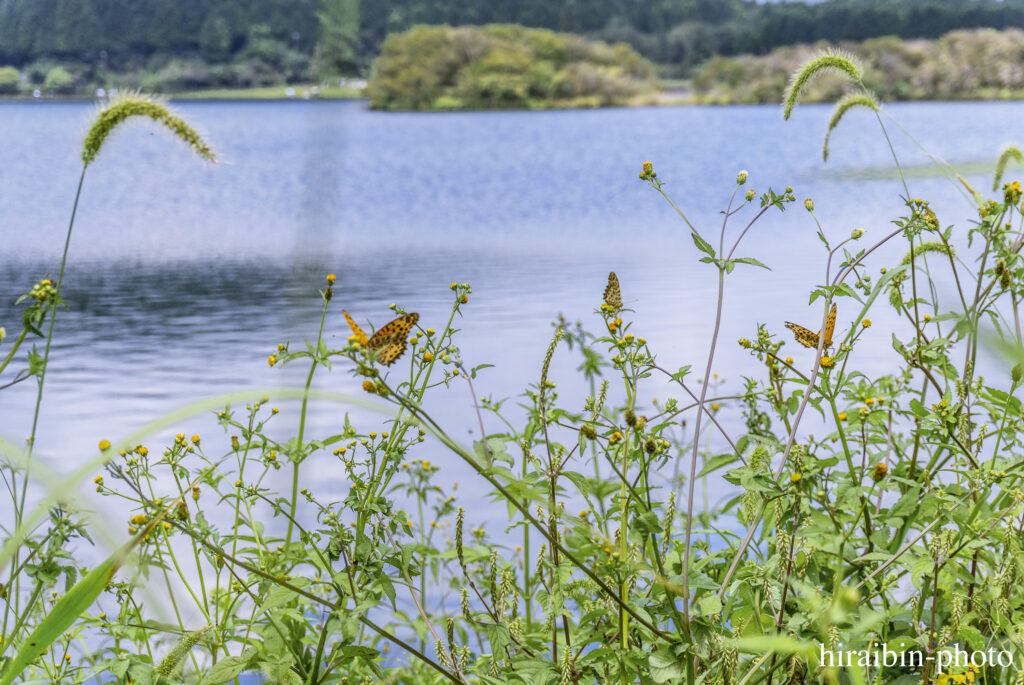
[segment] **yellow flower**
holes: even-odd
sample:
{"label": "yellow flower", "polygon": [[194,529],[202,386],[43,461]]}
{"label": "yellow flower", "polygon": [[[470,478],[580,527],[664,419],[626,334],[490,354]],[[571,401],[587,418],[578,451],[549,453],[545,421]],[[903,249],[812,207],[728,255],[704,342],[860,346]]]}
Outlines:
{"label": "yellow flower", "polygon": [[272,367],[276,364],[278,358],[274,355],[270,355],[267,359],[268,365]]}
{"label": "yellow flower", "polygon": [[871,475],[872,479],[876,482],[883,480],[886,476],[889,470],[887,464],[883,462],[879,462],[881,463],[876,464],[873,470]]}
{"label": "yellow flower", "polygon": [[738,344],[742,347],[749,349],[752,345],[751,341],[745,338],[741,338],[738,340]]}
{"label": "yellow flower", "polygon": [[712,411],[716,412],[720,410],[720,404],[716,403],[715,403],[711,405],[711,407]]}
{"label": "yellow flower", "polygon": [[370,393],[373,393],[375,388],[374,383],[370,380],[364,380],[362,384],[363,390]]}
{"label": "yellow flower", "polygon": [[432,353],[428,351],[429,352],[424,352],[423,356],[423,360],[425,363],[429,363],[433,361],[434,357]]}
{"label": "yellow flower", "polygon": [[468,295],[466,294],[462,294],[458,299],[461,304],[465,304],[468,303]]}
{"label": "yellow flower", "polygon": [[336,282],[336,278],[335,274],[331,273],[329,274],[328,274],[326,278],[328,285],[332,285]]}
{"label": "yellow flower", "polygon": [[834,357],[830,356],[823,356],[821,359],[821,366],[827,368],[834,366],[835,361]]}
{"label": "yellow flower", "polygon": [[812,199],[810,198],[806,198],[804,202],[804,205],[807,210],[808,211],[813,212],[814,210],[814,203]]}
{"label": "yellow flower", "polygon": [[785,363],[789,365],[791,365],[795,362],[794,361],[792,357],[788,357],[785,359]]}
{"label": "yellow flower", "polygon": [[875,399],[870,397],[864,400],[865,404],[869,405],[869,406],[874,404],[875,400]]}
{"label": "yellow flower", "polygon": [[588,509],[584,509],[579,512],[579,517],[584,519],[588,517],[589,515],[589,511]]}
{"label": "yellow flower", "polygon": [[869,319],[864,319],[861,323],[862,327],[865,328],[869,328],[872,324],[871,320]]}
{"label": "yellow flower", "polygon": [[97,475],[93,480],[94,483],[98,484],[98,485],[103,483],[103,479],[104,479],[103,475]]}
{"label": "yellow flower", "polygon": [[790,479],[791,483],[795,484],[799,482],[802,478],[802,474],[798,472],[794,472],[796,473],[791,474]]}
{"label": "yellow flower", "polygon": [[101,451],[106,451],[112,446],[109,440],[104,439],[100,440],[98,446]]}
{"label": "yellow flower", "polygon": [[839,421],[846,421],[847,419],[847,413],[845,412],[840,412],[838,416]]}
{"label": "yellow flower", "polygon": [[147,517],[143,514],[137,514],[130,518],[130,523],[137,525],[144,525],[147,521]]}
{"label": "yellow flower", "polygon": [[615,444],[621,441],[623,437],[622,433],[618,431],[614,431],[609,438],[609,444]]}
{"label": "yellow flower", "polygon": [[191,442],[195,445],[199,445],[200,443],[200,437],[198,434],[194,434],[191,438]]}
{"label": "yellow flower", "polygon": [[924,320],[925,322],[929,322],[930,321],[932,317],[928,314],[925,314],[924,316]]}
{"label": "yellow flower", "polygon": [[644,172],[650,173],[653,169],[653,164],[649,161],[644,161],[642,167]]}
{"label": "yellow flower", "polygon": [[139,446],[136,450],[137,453],[141,456],[145,457],[148,453],[148,448],[144,446]]}

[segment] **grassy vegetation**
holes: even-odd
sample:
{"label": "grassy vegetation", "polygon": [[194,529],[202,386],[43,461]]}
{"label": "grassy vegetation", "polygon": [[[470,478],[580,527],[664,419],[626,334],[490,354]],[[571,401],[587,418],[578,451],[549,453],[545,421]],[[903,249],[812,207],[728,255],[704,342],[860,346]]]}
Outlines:
{"label": "grassy vegetation", "polygon": [[270,100],[293,99],[324,99],[331,100],[364,98],[364,89],[340,86],[325,86],[295,85],[293,86],[279,86],[252,88],[234,88],[206,89],[173,93],[167,96],[173,100]]}
{"label": "grassy vegetation", "polygon": [[621,105],[652,101],[654,89],[654,67],[625,44],[607,45],[571,35],[513,25],[491,25],[480,27],[421,26],[388,38],[376,63],[367,91],[371,108],[395,110],[436,110],[522,108],[535,109]]}
{"label": "grassy vegetation", "polygon": [[[746,170],[722,193],[722,220],[709,227],[690,222],[690,206],[709,197],[670,198],[651,163],[640,165],[640,181],[674,210],[690,247],[679,252],[680,268],[704,270],[714,292],[712,330],[701,359],[671,359],[652,350],[625,303],[644,297],[614,275],[592,285],[594,308],[555,323],[542,363],[513,404],[486,392],[486,360],[466,360],[459,346],[460,317],[472,315],[472,288],[453,281],[449,315],[423,321],[410,302],[350,316],[333,274],[309,291],[321,306],[306,341],[283,341],[268,350],[269,366],[301,365],[306,384],[265,397],[259,389],[198,402],[189,410],[214,410],[224,434],[200,436],[186,430],[152,450],[139,435],[105,441],[69,475],[57,476],[34,451],[44,387],[75,217],[73,209],[57,278],[43,278],[21,298],[25,308],[0,365],[5,383],[37,384],[34,424],[5,430],[30,435],[25,449],[0,441],[0,471],[10,499],[1,564],[0,682],[84,683],[91,678],[150,685],[235,683],[248,671],[277,684],[426,683],[621,684],[975,683],[1016,685],[1024,658],[1024,595],[1024,412],[1018,395],[1024,385],[1024,209],[1022,184],[1001,179],[1008,162],[1024,156],[1012,147],[998,159],[991,198],[939,161],[937,166],[977,214],[966,226],[944,225],[894,159],[906,200],[904,212],[879,234],[838,233],[819,218],[828,211],[790,189],[755,191]],[[735,270],[769,268],[742,248],[765,214],[803,205],[795,220],[811,229],[801,255],[820,260],[821,280],[806,287],[820,314],[806,326],[756,321],[737,343],[750,357],[729,383],[717,374],[721,324],[730,314],[726,283]],[[112,131],[135,117],[153,118],[208,161],[214,152],[191,128],[160,104],[134,97],[100,111],[82,146],[82,180]],[[787,117],[825,73],[841,74],[889,138],[891,123],[885,108],[867,97],[861,71],[846,58],[825,54],[806,64],[790,82],[784,107]],[[100,527],[62,508],[82,485],[95,489],[124,512],[117,526]],[[298,484],[314,458],[344,474],[345,492]],[[350,373],[362,389],[359,398],[312,390],[314,375]],[[107,560],[83,570],[77,547],[103,533],[117,537]],[[447,428],[426,408],[461,401],[475,434],[464,444],[465,419]],[[450,485],[439,464],[455,459],[469,467],[473,482]],[[319,434],[306,422],[313,405],[338,412]],[[491,530],[477,523],[484,501],[508,517]],[[732,498],[712,506],[697,490],[712,480]],[[157,621],[153,595],[173,607],[172,623]],[[986,348],[1002,351],[985,377],[978,371]],[[912,659],[882,664],[870,656],[884,649]],[[375,407],[375,418],[352,419],[348,407]],[[163,427],[188,421],[180,411],[150,424]],[[903,259],[880,258],[881,246],[902,246]],[[280,411],[275,401],[299,398],[295,411]],[[842,102],[828,134],[842,134]],[[551,360],[566,354],[575,358],[558,373]],[[680,308],[691,311],[693,293],[679,293]],[[837,665],[837,653],[869,654]],[[885,328],[870,318],[883,311],[893,323]],[[881,362],[880,345],[898,353]],[[376,319],[376,333],[356,321]]]}

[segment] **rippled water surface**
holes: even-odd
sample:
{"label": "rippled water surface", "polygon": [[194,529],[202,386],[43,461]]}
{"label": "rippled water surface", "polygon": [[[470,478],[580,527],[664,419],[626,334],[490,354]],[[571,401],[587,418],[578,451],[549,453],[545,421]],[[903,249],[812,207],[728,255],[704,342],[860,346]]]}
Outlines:
{"label": "rippled water surface", "polygon": [[[647,337],[666,368],[703,364],[713,322],[714,272],[701,263],[684,225],[669,205],[636,178],[643,160],[650,159],[675,200],[708,236],[716,236],[737,170],[750,170],[749,188],[794,186],[798,197],[813,197],[825,231],[836,239],[859,227],[880,238],[901,210],[903,186],[890,174],[890,153],[873,117],[853,111],[833,136],[830,163],[822,163],[820,147],[829,108],[804,106],[786,123],[777,107],[608,109],[596,111],[393,114],[370,112],[359,102],[183,104],[179,111],[208,137],[223,163],[207,166],[164,132],[144,122],[131,122],[112,136],[86,178],[65,281],[68,311],[60,312],[40,422],[39,455],[61,470],[94,456],[98,439],[128,436],[154,418],[204,398],[239,389],[302,385],[305,367],[269,368],[265,360],[279,341],[299,343],[317,332],[320,287],[327,272],[339,275],[326,332],[338,346],[347,334],[340,308],[379,325],[388,319],[389,302],[420,312],[422,325],[440,327],[448,314],[451,281],[472,283],[473,295],[459,326],[465,364],[496,363],[476,380],[478,394],[513,398],[535,379],[557,315],[580,320],[596,331],[601,320],[594,314],[609,269],[617,271],[639,335]],[[56,273],[78,174],[80,141],[96,109],[89,104],[0,104],[0,324],[15,332],[20,314],[13,301],[36,280]],[[774,270],[739,267],[728,281],[717,370],[730,393],[757,367],[734,341],[753,334],[759,321],[781,332],[784,319],[812,322],[821,313],[807,305],[807,292],[823,278],[823,251],[812,220],[799,202],[781,215],[775,211],[751,230],[738,254],[756,256]],[[954,163],[994,159],[1024,104],[933,104],[893,105],[888,111],[935,153]],[[931,200],[943,223],[965,224],[971,209],[955,186],[939,176],[912,174],[909,192]],[[35,389],[24,383],[0,392],[0,435],[16,444],[29,433]],[[456,437],[469,441],[477,425],[468,389],[460,384],[442,392],[431,406]],[[565,350],[557,355],[553,373],[566,404],[581,404],[585,389],[570,376],[580,359]],[[892,359],[883,310],[878,310],[879,336],[858,349],[864,368],[881,372]],[[339,495],[347,490],[336,464],[319,458],[303,473],[307,482]],[[224,441],[207,412],[146,438],[151,443],[179,431]],[[317,388],[359,394],[358,381],[340,366],[315,378]],[[341,424],[344,407],[318,404],[312,417],[314,431],[325,435]],[[904,162],[914,166],[927,160],[893,125],[893,138]],[[470,473],[433,447],[444,478],[472,481]],[[295,405],[282,401],[276,429],[283,436],[295,434]],[[903,256],[904,246],[879,250],[869,261],[873,273]],[[747,211],[730,220],[730,235],[738,233],[754,213]],[[786,351],[809,365],[811,356],[791,343]],[[967,177],[981,189],[991,184],[988,172]],[[360,408],[361,428],[380,420]]]}

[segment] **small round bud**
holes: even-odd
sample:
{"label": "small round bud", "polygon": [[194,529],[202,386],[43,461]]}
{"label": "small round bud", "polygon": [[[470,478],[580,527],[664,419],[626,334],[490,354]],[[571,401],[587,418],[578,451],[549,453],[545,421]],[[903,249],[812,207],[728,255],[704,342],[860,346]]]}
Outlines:
{"label": "small round bud", "polygon": [[746,170],[742,170],[737,174],[736,181],[737,185],[743,185],[747,182],[748,178],[748,173]]}
{"label": "small round bud", "polygon": [[804,205],[807,211],[814,212],[814,204],[813,199],[807,197],[804,201]]}

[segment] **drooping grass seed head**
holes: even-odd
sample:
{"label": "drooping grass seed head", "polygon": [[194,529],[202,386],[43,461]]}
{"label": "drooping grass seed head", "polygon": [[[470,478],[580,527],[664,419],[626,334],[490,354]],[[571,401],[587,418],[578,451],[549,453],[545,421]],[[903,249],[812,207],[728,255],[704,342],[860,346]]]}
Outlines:
{"label": "drooping grass seed head", "polygon": [[862,80],[862,72],[852,56],[836,51],[829,51],[820,55],[803,66],[793,74],[787,87],[784,99],[784,119],[788,120],[800,97],[807,85],[821,74],[830,72],[844,74],[853,82],[860,84]]}
{"label": "drooping grass seed head", "polygon": [[844,97],[837,103],[829,122],[823,145],[823,160],[827,162],[829,155],[829,142],[833,131],[838,125],[847,112],[856,107],[865,107],[877,113],[879,106],[877,100],[871,95],[867,93],[853,93]]}
{"label": "drooping grass seed head", "polygon": [[128,93],[101,109],[84,139],[81,157],[84,165],[88,166],[95,160],[109,136],[124,122],[132,117],[139,116],[148,118],[165,127],[206,161],[215,162],[216,156],[212,149],[198,133],[187,122],[171,113],[166,105],[152,97],[136,93]]}

